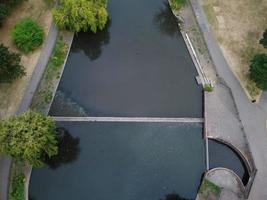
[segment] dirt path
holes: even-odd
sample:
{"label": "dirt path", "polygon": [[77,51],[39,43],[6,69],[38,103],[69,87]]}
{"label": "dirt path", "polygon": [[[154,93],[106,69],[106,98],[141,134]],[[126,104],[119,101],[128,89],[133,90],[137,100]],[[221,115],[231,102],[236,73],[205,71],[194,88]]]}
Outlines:
{"label": "dirt path", "polygon": [[[15,114],[19,106],[25,90],[31,77],[40,56],[42,48],[42,46],[31,53],[26,54],[22,54],[22,58],[21,63],[25,67],[27,74],[26,76],[20,79],[15,81],[11,84],[0,84],[0,118],[5,118]],[[50,11],[46,7],[45,3],[41,0],[27,0],[22,3],[19,7],[14,10],[4,23],[2,28],[0,30],[0,42],[9,47],[11,51],[20,52],[11,41],[10,33],[13,26],[20,20],[25,17],[31,17],[39,23],[43,28],[47,37],[49,29],[51,25],[52,21],[52,16]]]}

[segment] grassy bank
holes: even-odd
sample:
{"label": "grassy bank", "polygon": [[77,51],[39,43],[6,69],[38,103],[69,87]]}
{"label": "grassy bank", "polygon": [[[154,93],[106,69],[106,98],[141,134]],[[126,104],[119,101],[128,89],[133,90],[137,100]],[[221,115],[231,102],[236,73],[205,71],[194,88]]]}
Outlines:
{"label": "grassy bank", "polygon": [[25,198],[25,189],[24,183],[25,185],[25,176],[23,170],[24,167],[22,163],[14,162],[13,162],[11,170],[10,182],[9,195],[9,200],[24,200]]}
{"label": "grassy bank", "polygon": [[66,56],[69,46],[65,42],[63,38],[61,33],[59,33],[59,35],[56,41],[56,43],[51,56],[47,65],[45,72],[36,92],[33,99],[31,107],[34,110],[46,114],[48,110],[56,88],[55,88],[59,80],[61,72]]}

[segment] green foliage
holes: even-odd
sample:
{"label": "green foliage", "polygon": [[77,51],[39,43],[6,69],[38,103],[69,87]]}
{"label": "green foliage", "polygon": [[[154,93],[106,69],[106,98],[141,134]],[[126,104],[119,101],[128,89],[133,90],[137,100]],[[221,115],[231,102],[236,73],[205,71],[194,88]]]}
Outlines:
{"label": "green foliage", "polygon": [[48,64],[45,74],[45,79],[50,80],[52,79],[55,71],[57,72],[58,70],[61,66],[64,63],[68,47],[69,46],[65,43],[64,43],[62,39],[57,39],[57,41],[53,50],[52,56],[51,56],[49,61]]}
{"label": "green foliage", "polygon": [[211,92],[213,91],[213,87],[209,84],[205,84],[204,89],[204,91]]}
{"label": "green foliage", "polygon": [[24,174],[20,173],[19,174],[14,176],[13,178],[12,176],[11,185],[11,191],[9,196],[9,200],[23,200],[25,199],[25,195],[24,186],[25,178]]}
{"label": "green foliage", "polygon": [[63,37],[58,37],[51,56],[48,63],[42,79],[38,87],[38,89],[35,95],[34,96],[31,107],[34,110],[39,111],[37,112],[47,113],[48,110],[50,105],[51,100],[52,100],[57,81],[60,77],[62,67],[64,63],[69,47],[69,45],[64,42],[62,38]]}
{"label": "green foliage", "polygon": [[261,53],[257,54],[256,54],[252,60],[250,66],[250,73],[249,75],[251,79],[252,80],[256,83],[257,87],[263,90],[267,90],[267,54]]}
{"label": "green foliage", "polygon": [[17,5],[23,1],[24,0],[1,0],[0,5],[0,26],[1,26],[4,20]]}
{"label": "green foliage", "polygon": [[262,39],[260,39],[259,43],[263,45],[265,49],[266,47],[267,49],[267,28],[263,34]]}
{"label": "green foliage", "polygon": [[57,154],[57,147],[56,130],[55,123],[52,118],[43,115],[30,110],[25,113],[21,115],[5,120],[0,123],[0,152],[7,154],[20,161],[27,162],[32,165],[36,167],[42,166],[45,157],[51,157]]}
{"label": "green foliage", "polygon": [[65,29],[76,32],[85,31],[90,30],[95,33],[98,29],[103,30],[107,22],[108,17],[107,8],[107,0],[60,0],[60,6],[56,8],[52,11],[55,23],[59,29]]}
{"label": "green foliage", "polygon": [[43,43],[44,39],[44,32],[42,28],[34,21],[30,18],[26,18],[17,23],[12,30],[12,38],[16,45],[19,49],[26,53],[33,50],[38,47]]}
{"label": "green foliage", "polygon": [[172,9],[176,10],[180,10],[186,3],[186,0],[170,0],[170,4]]}
{"label": "green foliage", "polygon": [[12,82],[12,81],[25,75],[24,68],[24,67],[20,65],[20,62],[21,58],[19,54],[15,53],[9,52],[8,48],[6,47],[2,44],[0,44],[0,82]]}
{"label": "green foliage", "polygon": [[218,197],[220,196],[221,192],[221,191],[220,187],[210,181],[206,179],[204,179],[199,189],[199,193],[203,193],[208,190]]}

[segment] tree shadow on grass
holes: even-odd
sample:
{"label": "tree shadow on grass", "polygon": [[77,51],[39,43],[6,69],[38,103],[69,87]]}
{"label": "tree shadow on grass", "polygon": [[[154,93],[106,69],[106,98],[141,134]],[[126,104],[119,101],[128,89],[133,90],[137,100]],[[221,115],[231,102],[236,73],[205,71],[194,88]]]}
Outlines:
{"label": "tree shadow on grass", "polygon": [[58,138],[58,153],[57,155],[50,158],[46,158],[45,161],[48,166],[52,169],[56,169],[62,165],[71,163],[77,160],[80,150],[79,146],[80,140],[78,137],[74,137],[64,128],[57,128]]}

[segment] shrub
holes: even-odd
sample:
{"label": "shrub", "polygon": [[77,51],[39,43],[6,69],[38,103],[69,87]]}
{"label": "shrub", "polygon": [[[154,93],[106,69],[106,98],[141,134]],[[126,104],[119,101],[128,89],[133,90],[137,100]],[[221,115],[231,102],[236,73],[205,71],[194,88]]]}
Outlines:
{"label": "shrub", "polygon": [[12,30],[12,38],[16,45],[19,49],[26,53],[33,50],[38,47],[43,43],[44,37],[44,32],[42,28],[34,21],[30,18],[26,18],[17,23]]}
{"label": "shrub", "polygon": [[95,32],[99,29],[102,30],[105,26],[108,18],[108,14],[106,9],[107,5],[107,0],[61,0],[60,6],[56,8],[52,11],[55,23],[59,29],[65,29],[76,32],[92,30],[90,31]]}
{"label": "shrub", "polygon": [[267,90],[267,54],[261,53],[258,54],[257,53],[251,61],[249,73],[250,78],[256,83],[257,87],[263,90]]}
{"label": "shrub", "polygon": [[24,200],[25,198],[24,186],[25,178],[24,174],[20,173],[20,174],[14,176],[11,181],[11,191],[9,196],[9,200]]}
{"label": "shrub", "polygon": [[1,0],[0,5],[0,26],[1,26],[4,20],[17,5],[23,1],[24,0]]}
{"label": "shrub", "polygon": [[25,75],[24,67],[20,65],[20,62],[21,58],[19,54],[15,53],[9,52],[8,48],[6,47],[2,44],[0,44],[0,82],[12,82],[12,81]]}
{"label": "shrub", "polygon": [[205,84],[204,87],[204,91],[211,92],[213,91],[213,87],[209,84]]}
{"label": "shrub", "polygon": [[186,4],[186,0],[171,0],[170,2],[171,8],[175,10],[179,10]]}
{"label": "shrub", "polygon": [[42,166],[45,158],[47,157],[51,157],[57,154],[57,147],[56,128],[54,120],[39,113],[31,111],[29,111],[21,115],[0,122],[0,153],[4,153],[11,156],[16,160],[26,162],[36,167]]}

